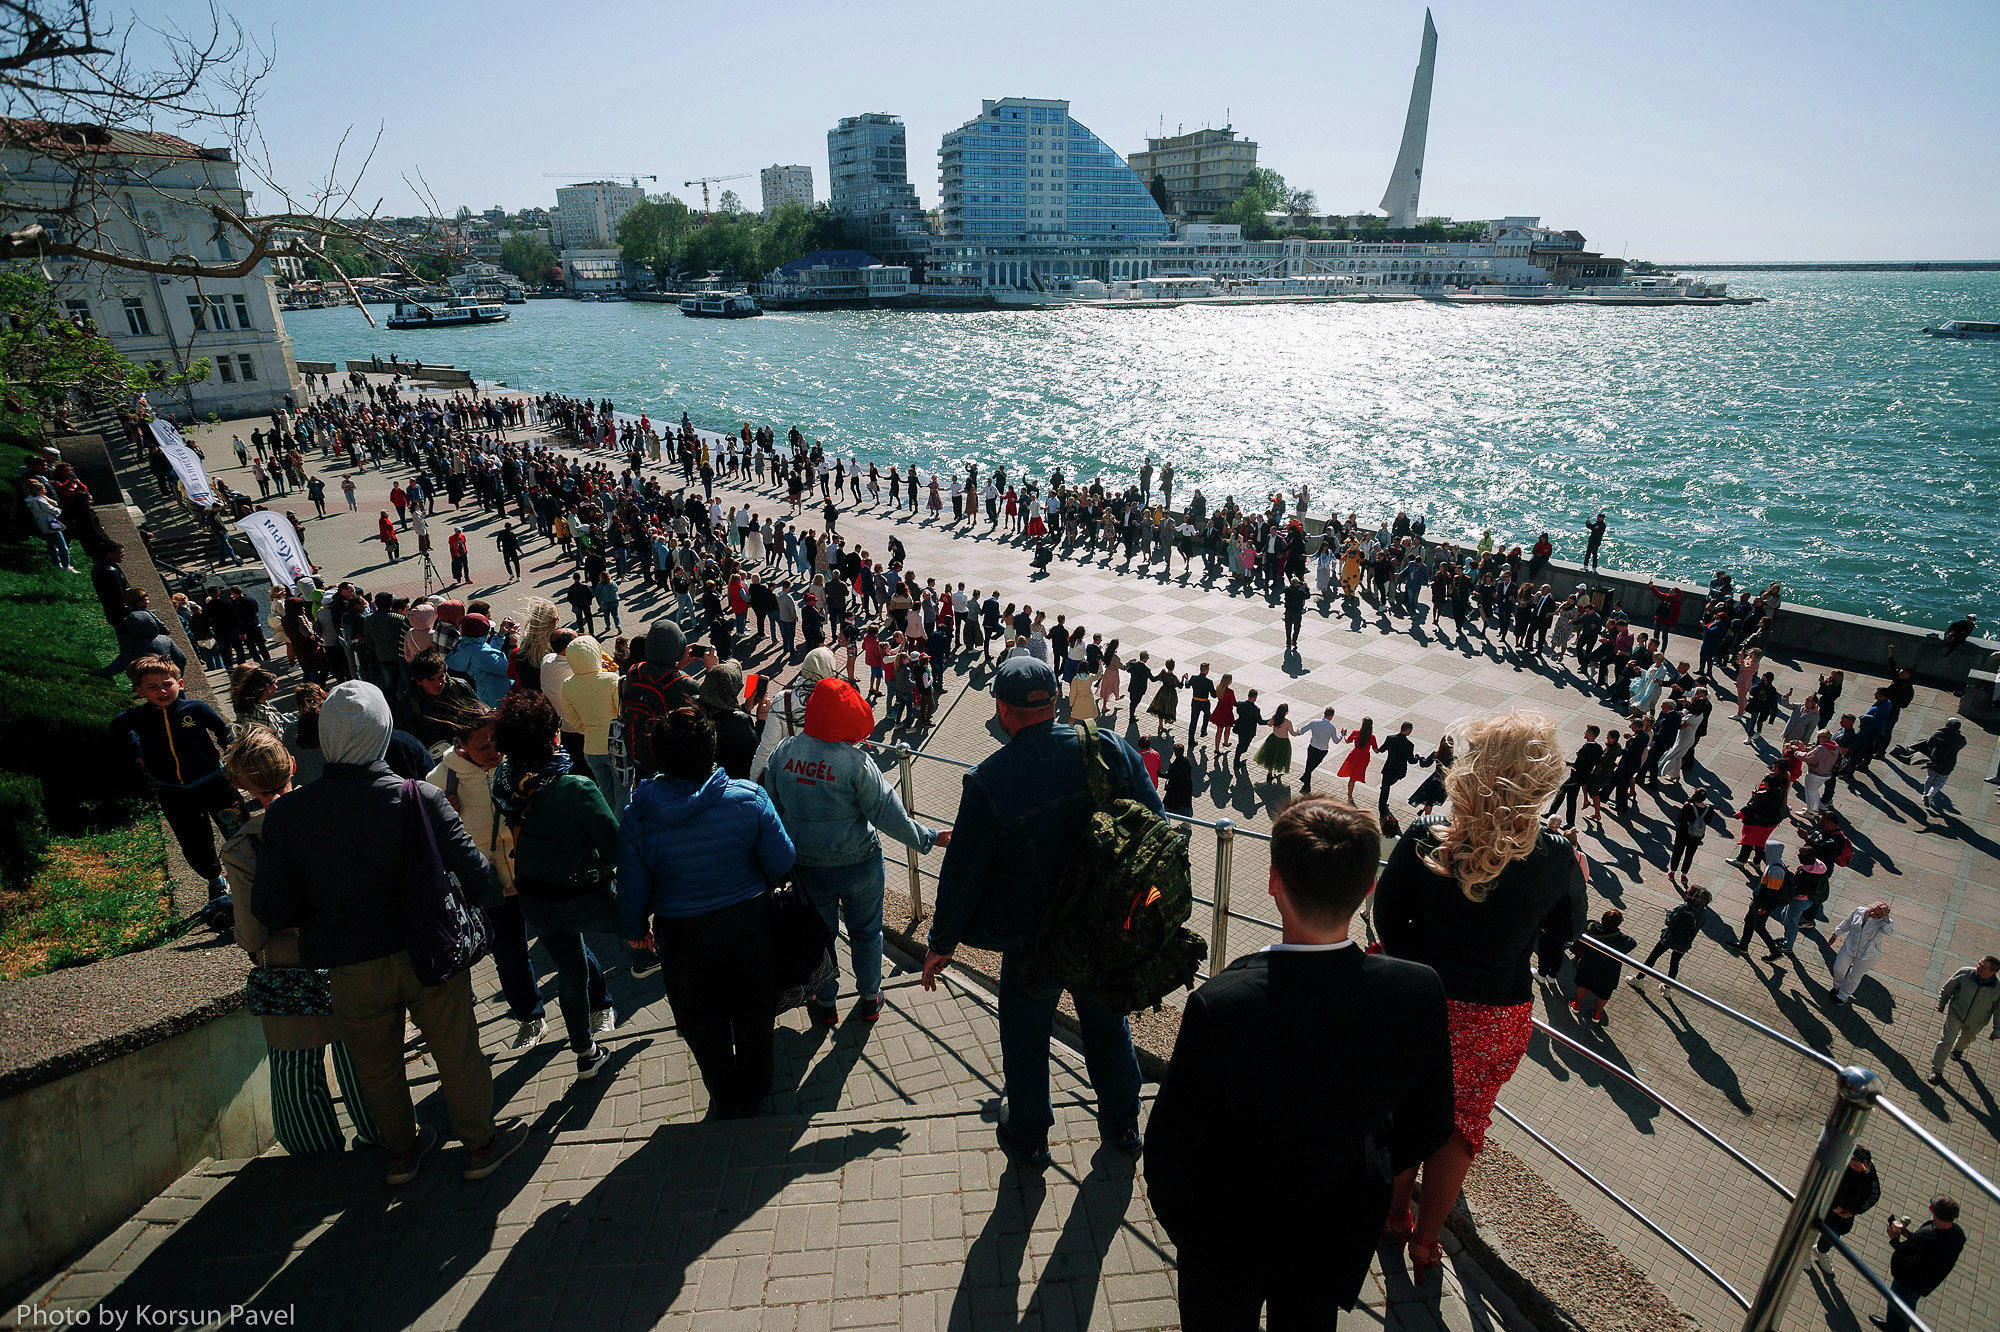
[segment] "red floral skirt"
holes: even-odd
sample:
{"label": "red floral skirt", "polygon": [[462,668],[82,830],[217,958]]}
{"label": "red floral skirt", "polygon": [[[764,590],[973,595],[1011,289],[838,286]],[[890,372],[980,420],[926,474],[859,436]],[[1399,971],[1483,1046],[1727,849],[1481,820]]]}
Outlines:
{"label": "red floral skirt", "polygon": [[1498,1091],[1512,1076],[1529,1046],[1532,1030],[1532,1003],[1502,1006],[1447,1000],[1454,1086],[1454,1124],[1476,1154],[1482,1150]]}

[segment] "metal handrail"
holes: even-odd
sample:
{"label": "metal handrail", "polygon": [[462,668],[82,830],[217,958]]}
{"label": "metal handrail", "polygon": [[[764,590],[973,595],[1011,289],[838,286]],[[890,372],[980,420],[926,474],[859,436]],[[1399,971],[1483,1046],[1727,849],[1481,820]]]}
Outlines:
{"label": "metal handrail", "polygon": [[1519,1128],[1650,1231],[1700,1270],[1747,1311],[1752,1307],[1750,1299],[1698,1255],[1647,1215],[1505,1106],[1496,1101],[1493,1108]]}
{"label": "metal handrail", "polygon": [[[1879,1096],[1879,1080],[1869,1070],[1843,1067],[1831,1056],[1587,934],[1577,940],[1838,1075],[1839,1089],[1799,1188],[1795,1190],[1636,1075],[1537,1018],[1533,1025],[1547,1037],[1638,1091],[1790,1202],[1791,1208],[1754,1294],[1748,1297],[1704,1259],[1519,1116],[1496,1102],[1497,1111],[1721,1288],[1747,1312],[1743,1332],[1775,1332],[1814,1237],[1821,1232],[1832,1195],[1870,1111],[1878,1106],[1990,1199],[2000,1204],[2000,1188],[1896,1105]],[[1196,972],[1204,980],[1228,961],[1228,927],[1232,920],[1280,930],[1282,923],[1232,909],[1233,844],[1240,835],[1269,843],[1270,834],[1240,828],[1226,816],[1211,821],[1169,811],[1174,821],[1211,830],[1215,838],[1214,896],[1193,898],[1211,909],[1209,969]],[[895,755],[904,805],[914,814],[911,764],[919,758],[969,770],[976,764],[899,745],[877,747]],[[1931,1330],[1838,1235],[1832,1241],[1875,1288],[1919,1330]],[[907,857],[914,920],[922,918],[921,878],[939,876],[919,865],[913,849]]]}
{"label": "metal handrail", "polygon": [[1532,1025],[1551,1040],[1583,1056],[1592,1063],[1611,1073],[1684,1123],[1765,1182],[1789,1201],[1795,1198],[1794,1193],[1773,1175],[1689,1113],[1664,1096],[1630,1071],[1616,1064],[1536,1017]]}
{"label": "metal handrail", "polygon": [[1935,1332],[1925,1320],[1907,1303],[1893,1291],[1847,1242],[1845,1238],[1833,1230],[1825,1221],[1821,1221],[1818,1228],[1821,1233],[1881,1296],[1905,1318],[1917,1332]]}
{"label": "metal handrail", "polygon": [[1902,1109],[1886,1098],[1878,1098],[1875,1105],[1955,1169],[1992,1201],[2000,1204],[2000,1188],[1929,1131],[1918,1124]]}
{"label": "metal handrail", "polygon": [[1576,942],[1596,949],[1611,958],[1658,980],[1751,1028],[1828,1069],[1837,1070],[1843,1066],[1829,1056],[1680,981],[1675,977],[1656,970],[1628,954],[1609,947],[1593,936],[1583,934],[1578,936]]}

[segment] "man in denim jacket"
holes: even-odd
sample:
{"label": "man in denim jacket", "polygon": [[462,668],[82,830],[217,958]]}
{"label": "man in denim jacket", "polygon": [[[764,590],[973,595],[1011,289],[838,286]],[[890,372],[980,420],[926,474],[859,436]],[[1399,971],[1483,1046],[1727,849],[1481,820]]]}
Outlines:
{"label": "man in denim jacket", "polygon": [[[1024,978],[1043,916],[1052,904],[1065,867],[1086,836],[1093,808],[1075,728],[1054,725],[1055,676],[1048,665],[1026,656],[1009,659],[996,671],[996,720],[1011,739],[1006,746],[966,774],[954,834],[941,869],[922,982],[930,989],[960,943],[1001,953],[999,1017],[1006,1096],[999,1125],[1001,1144],[1036,1166],[1048,1162],[1047,1134],[1055,1119],[1049,1095],[1048,1047],[1061,987],[1050,978]],[[1112,1011],[1087,990],[1073,994],[1104,1139],[1126,1151],[1139,1151],[1140,1074],[1125,1015]],[[1130,798],[1163,809],[1137,754],[1114,734],[1100,732],[1100,748],[1111,775],[1111,799]]]}

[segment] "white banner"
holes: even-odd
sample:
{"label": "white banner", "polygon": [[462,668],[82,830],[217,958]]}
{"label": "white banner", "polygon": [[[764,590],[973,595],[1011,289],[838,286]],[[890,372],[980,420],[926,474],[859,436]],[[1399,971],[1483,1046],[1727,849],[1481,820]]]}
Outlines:
{"label": "white banner", "polygon": [[237,525],[249,538],[261,558],[274,586],[291,587],[312,572],[294,527],[283,516],[264,510],[257,510],[238,521]]}
{"label": "white banner", "polygon": [[181,481],[190,500],[199,506],[210,507],[216,503],[217,499],[198,455],[188,447],[173,424],[163,419],[156,419],[149,423],[155,439]]}

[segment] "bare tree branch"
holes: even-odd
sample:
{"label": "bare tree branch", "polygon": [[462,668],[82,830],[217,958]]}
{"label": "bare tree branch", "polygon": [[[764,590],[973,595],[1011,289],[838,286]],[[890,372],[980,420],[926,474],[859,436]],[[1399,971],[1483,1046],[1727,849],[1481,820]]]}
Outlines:
{"label": "bare tree branch", "polygon": [[[0,166],[0,259],[93,264],[162,276],[214,279],[243,278],[271,258],[297,258],[331,266],[353,293],[351,276],[330,258],[331,246],[349,247],[384,265],[413,269],[419,258],[449,252],[450,236],[438,227],[417,246],[379,226],[380,201],[357,221],[349,213],[383,138],[380,124],[357,168],[345,170],[349,134],[341,135],[325,178],[296,193],[280,183],[256,116],[257,102],[276,61],[275,45],[258,42],[211,2],[205,23],[193,29],[133,20],[122,32],[100,20],[94,0],[0,0],[0,147],[26,168]],[[177,140],[161,140],[167,158],[115,136],[117,131],[188,134],[225,142],[228,161],[246,177],[227,183],[153,183],[153,173],[217,158],[214,152]],[[127,232],[137,232],[144,250],[173,250],[179,238],[152,218],[171,212],[169,196],[184,207],[191,193],[214,223],[215,260],[197,256],[195,240],[168,255],[133,251]],[[161,53],[143,68],[127,54],[137,32]],[[252,184],[275,196],[276,206],[260,212],[248,207]],[[426,206],[439,212],[425,185]]]}

